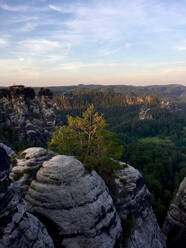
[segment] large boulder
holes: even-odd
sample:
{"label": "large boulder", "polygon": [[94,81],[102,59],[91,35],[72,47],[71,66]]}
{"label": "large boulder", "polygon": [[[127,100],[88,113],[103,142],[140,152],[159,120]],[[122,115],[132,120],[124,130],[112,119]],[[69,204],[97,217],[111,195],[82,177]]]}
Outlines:
{"label": "large boulder", "polygon": [[9,179],[10,165],[9,157],[4,149],[0,147],[0,248],[36,248],[53,248],[53,242],[43,224],[35,217],[26,211],[25,204],[21,197],[18,184],[13,182]]}
{"label": "large boulder", "polygon": [[164,248],[166,247],[164,238],[161,232],[151,206],[150,194],[145,184],[142,176],[139,171],[132,167],[128,165],[124,169],[116,172],[115,184],[115,188],[112,196],[117,210],[121,219],[122,224],[124,232],[123,235],[123,241],[124,247],[131,248]]}
{"label": "large boulder", "polygon": [[167,238],[167,244],[168,248],[172,248],[176,247],[177,248],[185,248],[186,246],[186,176],[180,185],[180,186],[174,200],[170,206],[165,222],[163,228],[163,230]]}
{"label": "large boulder", "polygon": [[[36,166],[38,168],[35,179],[28,183],[29,186],[25,192],[25,199],[27,203],[27,209],[41,220],[46,226],[55,243],[55,247],[72,248],[110,248],[119,247],[122,231],[120,219],[113,204],[113,201],[103,180],[95,171],[88,173],[82,163],[73,157],[60,155],[53,155],[53,157],[47,159],[43,157],[43,162],[41,167],[40,161],[35,160],[35,164],[32,164],[33,159],[30,155],[31,150],[33,155],[33,148],[23,151],[24,156],[22,160],[19,158],[12,172],[13,175],[16,171],[16,167],[22,166],[24,163],[31,164],[30,166],[34,168],[34,174]],[[22,178],[26,172],[22,169]]]}

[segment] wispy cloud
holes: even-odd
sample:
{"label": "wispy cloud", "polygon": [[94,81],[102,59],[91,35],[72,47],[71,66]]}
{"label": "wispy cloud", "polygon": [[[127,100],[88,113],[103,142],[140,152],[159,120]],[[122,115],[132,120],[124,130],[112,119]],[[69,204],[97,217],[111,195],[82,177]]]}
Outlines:
{"label": "wispy cloud", "polygon": [[1,38],[0,39],[0,48],[3,47],[7,47],[9,45],[9,41],[5,39]]}
{"label": "wispy cloud", "polygon": [[0,8],[7,11],[17,12],[18,11],[24,11],[28,10],[28,6],[22,5],[18,5],[12,6],[5,3],[1,4],[0,3]]}
{"label": "wispy cloud", "polygon": [[[1,35],[0,39],[1,57],[7,59],[4,64],[7,66],[7,72],[18,70],[22,68],[20,73],[28,69],[34,71],[38,76],[49,69],[53,77],[57,69],[59,78],[66,74],[66,78],[71,78],[74,71],[74,76],[80,72],[88,77],[94,74],[95,75],[110,75],[114,78],[118,75],[122,78],[129,73],[138,75],[155,72],[159,73],[170,65],[170,68],[177,68],[176,64],[169,65],[172,59],[177,64],[183,57],[183,51],[186,51],[185,33],[186,23],[185,11],[186,5],[184,0],[177,1],[147,0],[135,0],[131,1],[125,0],[91,0],[87,1],[81,0],[58,0],[52,1],[44,0],[22,1],[0,0],[0,23]],[[186,63],[185,58],[182,64],[183,68]],[[8,62],[12,65],[8,69]],[[12,66],[16,63],[20,66]],[[168,61],[163,62],[166,57]]]}
{"label": "wispy cloud", "polygon": [[186,51],[186,45],[177,45],[176,48],[176,50],[181,51]]}
{"label": "wispy cloud", "polygon": [[53,41],[44,39],[28,39],[26,40],[25,40],[18,42],[19,48],[23,50],[36,55],[45,53],[56,50],[57,48],[57,50],[61,48],[67,46],[68,48],[69,44],[61,44],[61,43],[57,41]]}

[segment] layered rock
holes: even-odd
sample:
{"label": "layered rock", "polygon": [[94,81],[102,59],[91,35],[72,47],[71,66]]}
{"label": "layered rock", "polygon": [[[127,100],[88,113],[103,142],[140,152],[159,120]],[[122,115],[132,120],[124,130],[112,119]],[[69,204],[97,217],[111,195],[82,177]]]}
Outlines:
{"label": "layered rock", "polygon": [[144,183],[144,180],[139,171],[132,167],[128,165],[122,170],[116,172],[115,186],[115,190],[113,194],[112,194],[115,205],[121,219],[124,232],[123,236],[124,238],[123,243],[124,247],[131,248],[164,248],[166,247],[164,238],[161,232],[151,206],[150,194],[147,188]]}
{"label": "layered rock", "polygon": [[186,246],[186,176],[180,185],[180,186],[177,193],[175,198],[169,209],[163,228],[163,230],[167,238],[167,244],[168,248],[172,248],[174,247],[181,248],[185,248]]}
{"label": "layered rock", "polygon": [[13,86],[5,89],[0,89],[0,124],[10,126],[16,129],[16,135],[19,141],[24,140],[31,144],[36,144],[40,143],[45,144],[48,139],[50,139],[52,133],[55,127],[55,121],[56,119],[52,99],[52,94],[49,90],[45,89],[41,89],[37,97],[34,91],[31,87],[25,87],[21,85],[17,86]]}
{"label": "layered rock", "polygon": [[9,179],[10,165],[9,158],[7,154],[4,149],[0,147],[0,248],[36,248],[54,248],[53,243],[44,226],[37,218],[27,212],[26,211],[25,204],[21,197],[18,184],[13,182]]}
{"label": "layered rock", "polygon": [[19,182],[21,186],[22,190],[23,193],[26,194],[31,183],[36,177],[36,175],[38,171],[41,167],[43,163],[43,161],[46,161],[53,157],[55,153],[51,151],[47,151],[46,149],[38,147],[32,147],[34,148],[30,148],[23,151],[18,154],[15,160],[13,160],[13,167],[10,176],[12,179]]}
{"label": "layered rock", "polygon": [[[114,207],[112,199],[104,182],[100,176],[94,171],[92,173],[88,173],[85,169],[82,163],[77,160],[73,157],[60,155],[55,155],[49,159],[43,158],[43,163],[41,168],[39,162],[35,160],[35,169],[38,163],[37,173],[35,178],[25,192],[25,199],[27,203],[27,209],[41,220],[47,227],[55,243],[55,247],[74,248],[99,248],[109,248],[120,247],[120,242],[122,230],[120,219]],[[16,174],[16,167],[22,166],[27,161],[27,168],[34,157],[30,158],[30,153],[34,153],[34,147],[32,150],[28,149],[24,152],[24,156],[22,160],[19,158],[16,165],[13,170],[12,174]],[[23,173],[21,178],[24,177],[25,171],[21,170],[19,171]]]}

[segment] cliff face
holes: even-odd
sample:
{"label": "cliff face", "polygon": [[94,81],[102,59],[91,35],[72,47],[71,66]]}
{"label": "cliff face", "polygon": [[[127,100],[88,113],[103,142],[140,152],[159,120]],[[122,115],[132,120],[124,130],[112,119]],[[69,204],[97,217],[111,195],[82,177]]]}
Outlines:
{"label": "cliff face", "polygon": [[32,248],[54,248],[53,243],[44,226],[39,222],[37,218],[27,212],[26,211],[25,204],[21,197],[18,184],[13,182],[9,179],[10,165],[9,158],[4,149],[0,147],[0,248],[25,248],[23,247]]}
{"label": "cliff face", "polygon": [[171,205],[166,218],[163,228],[163,230],[167,238],[167,247],[170,248],[176,247],[179,248],[185,248],[186,246],[186,176],[180,185],[180,186],[173,202]]}
{"label": "cliff face", "polygon": [[[147,188],[144,183],[144,180],[139,171],[128,165],[122,170],[116,172],[116,177],[115,181],[116,185],[114,194],[112,195],[117,210],[121,219],[122,224],[124,233],[123,232],[124,241],[123,239],[124,247],[129,248],[164,248],[166,247],[164,238],[161,232],[159,227],[155,216],[152,209],[150,198],[150,194]],[[127,230],[127,235],[125,234],[125,230]]]}
{"label": "cliff face", "polygon": [[6,89],[0,89],[0,124],[10,126],[16,129],[16,135],[19,141],[24,140],[31,144],[35,144],[40,143],[45,144],[55,127],[55,121],[56,119],[53,106],[52,99],[52,95],[50,91],[46,89],[41,89],[38,96],[35,96],[35,91],[31,88],[27,87],[21,86],[13,86]]}
{"label": "cliff face", "polygon": [[149,192],[146,187],[142,176],[137,170],[129,166],[117,172],[115,180],[115,191],[111,197],[104,182],[96,172],[88,173],[80,162],[73,157],[67,156],[57,155],[42,148],[30,148],[19,154],[13,167],[11,175],[14,179],[19,181],[24,192],[28,210],[32,213],[40,218],[48,229],[57,247],[77,248],[75,247],[106,248],[115,247],[126,248],[165,248],[165,242],[152,210]]}
{"label": "cliff face", "polygon": [[59,110],[67,110],[78,109],[87,108],[90,104],[94,104],[95,106],[104,107],[122,106],[135,105],[148,104],[146,105],[153,104],[158,104],[159,102],[157,98],[153,96],[125,96],[121,94],[112,92],[102,91],[104,92],[96,91],[81,90],[79,91],[75,91],[64,93],[59,96],[55,99],[55,107]]}

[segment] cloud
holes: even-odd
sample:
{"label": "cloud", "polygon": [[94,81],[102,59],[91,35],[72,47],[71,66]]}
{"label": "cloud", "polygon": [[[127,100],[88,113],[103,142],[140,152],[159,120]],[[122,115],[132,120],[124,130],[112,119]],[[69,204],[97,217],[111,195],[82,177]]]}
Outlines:
{"label": "cloud", "polygon": [[22,32],[28,32],[32,31],[37,27],[38,27],[39,24],[35,22],[35,23],[28,22],[26,23],[17,31]]}
{"label": "cloud", "polygon": [[19,60],[20,62],[24,62],[26,60],[22,57],[20,57]]}
{"label": "cloud", "polygon": [[69,48],[70,46],[70,44],[66,43],[61,43],[58,41],[53,41],[45,39],[29,39],[25,40],[18,42],[19,48],[20,50],[25,51],[31,54],[36,55],[43,54],[57,50],[60,51],[61,48]]}
{"label": "cloud", "polygon": [[24,11],[28,10],[28,7],[23,5],[17,6],[11,6],[5,3],[6,4],[0,4],[0,8],[7,11],[15,12],[20,11]]}
{"label": "cloud", "polygon": [[3,47],[7,47],[9,44],[8,40],[1,38],[0,39],[0,48]]}
{"label": "cloud", "polygon": [[186,51],[186,45],[178,45],[177,47],[176,45],[176,50],[181,51]]}
{"label": "cloud", "polygon": [[71,9],[70,9],[63,7],[64,8],[53,5],[49,4],[51,5],[48,5],[49,9],[62,13],[70,13],[74,11]]}
{"label": "cloud", "polygon": [[71,33],[84,34],[85,36],[96,35],[95,37],[109,39],[107,38],[117,39],[121,37],[121,35],[128,36],[128,33],[133,33],[138,28],[144,28],[150,32],[155,31],[155,32],[165,30],[173,29],[177,24],[181,24],[186,23],[186,19],[183,14],[175,11],[175,6],[171,7],[171,5],[168,7],[160,2],[155,3],[152,1],[143,0],[129,1],[124,0],[124,1],[118,0],[120,1],[90,1],[89,4],[79,4],[81,3],[65,4],[67,5],[61,4],[49,5],[49,8],[52,10],[63,13],[73,13],[75,19],[65,21],[65,23]]}

